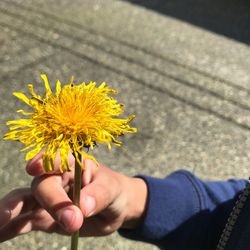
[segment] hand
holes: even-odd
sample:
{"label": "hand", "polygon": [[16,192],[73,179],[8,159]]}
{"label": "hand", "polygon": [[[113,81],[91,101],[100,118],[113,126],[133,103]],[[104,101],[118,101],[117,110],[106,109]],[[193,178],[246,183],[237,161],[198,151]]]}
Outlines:
{"label": "hand", "polygon": [[[135,228],[141,221],[145,210],[147,195],[147,187],[144,181],[138,178],[131,178],[116,172],[102,165],[97,167],[95,163],[89,159],[85,159],[83,163],[86,169],[82,175],[82,182],[83,186],[80,197],[80,209],[72,204],[70,197],[72,188],[74,172],[74,167],[72,167],[72,172],[59,173],[59,158],[55,159],[55,171],[45,174],[42,165],[41,153],[27,164],[27,172],[35,177],[32,183],[32,191],[34,196],[39,203],[41,207],[48,211],[53,219],[53,226],[49,226],[50,230],[61,233],[71,233],[80,229],[80,236],[98,236],[110,234],[121,227],[126,228]],[[74,166],[74,160],[73,156],[69,155],[70,165]],[[40,229],[45,231],[44,227]],[[54,227],[59,224],[60,226]]]}
{"label": "hand", "polygon": [[[80,209],[74,205],[69,197],[72,188],[74,172],[72,167],[72,172],[59,173],[59,158],[55,159],[55,170],[45,174],[42,165],[41,154],[38,154],[27,166],[27,172],[35,177],[30,188],[17,189],[12,191],[0,200],[0,242],[2,242],[33,230],[38,230],[46,232],[54,232],[62,234],[69,234],[80,229],[80,236],[98,236],[110,234],[121,227],[126,228],[133,228],[137,226],[142,219],[146,204],[147,194],[147,187],[143,180],[138,178],[130,178],[114,171],[102,165],[97,167],[93,161],[87,159],[83,161],[86,169],[83,173],[82,178],[83,187],[81,191],[81,196]],[[72,155],[69,155],[70,166],[74,166],[74,159]]]}
{"label": "hand", "polygon": [[40,230],[48,232],[53,231],[62,231],[58,225],[54,220],[49,214],[48,212],[41,208],[33,196],[30,188],[24,188],[20,189],[17,189],[10,192],[5,197],[0,200],[0,242],[2,242],[28,232],[32,230]]}

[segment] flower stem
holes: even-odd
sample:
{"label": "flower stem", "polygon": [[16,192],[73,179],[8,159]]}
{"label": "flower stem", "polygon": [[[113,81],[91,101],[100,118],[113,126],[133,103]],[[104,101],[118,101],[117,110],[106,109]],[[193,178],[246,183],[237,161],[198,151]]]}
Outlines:
{"label": "flower stem", "polygon": [[[81,162],[81,156],[82,155],[73,153],[73,154],[75,158],[75,170],[74,178],[73,197],[73,202],[76,206],[80,207],[80,196],[81,184],[81,180],[82,166],[78,163]],[[78,242],[79,234],[79,230],[75,232],[74,232],[71,237],[71,250],[77,250],[78,248]],[[78,161],[76,158],[76,157],[78,157]]]}

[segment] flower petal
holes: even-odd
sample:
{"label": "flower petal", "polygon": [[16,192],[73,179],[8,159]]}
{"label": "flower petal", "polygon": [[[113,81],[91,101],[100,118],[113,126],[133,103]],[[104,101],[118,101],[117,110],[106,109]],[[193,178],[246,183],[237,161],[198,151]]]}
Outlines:
{"label": "flower petal", "polygon": [[17,97],[19,99],[26,103],[26,104],[30,106],[30,99],[24,94],[20,92],[14,92],[13,95]]}

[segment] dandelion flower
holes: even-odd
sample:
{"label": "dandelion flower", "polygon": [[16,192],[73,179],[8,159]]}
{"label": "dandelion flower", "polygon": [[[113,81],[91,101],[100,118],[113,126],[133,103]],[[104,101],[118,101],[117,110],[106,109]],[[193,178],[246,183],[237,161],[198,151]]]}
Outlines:
{"label": "dandelion flower", "polygon": [[83,151],[83,148],[93,149],[96,144],[106,144],[110,150],[112,143],[118,146],[122,144],[116,138],[126,133],[136,133],[136,128],[129,127],[128,123],[135,117],[132,115],[125,119],[118,118],[119,115],[123,113],[123,106],[110,96],[110,94],[116,94],[115,90],[110,88],[103,82],[98,88],[95,82],[74,84],[72,82],[62,87],[60,81],[57,81],[55,93],[53,93],[50,86],[46,74],[41,75],[44,82],[46,93],[43,97],[35,93],[32,83],[28,87],[31,97],[27,97],[24,93],[14,92],[13,95],[20,99],[33,109],[29,112],[22,110],[17,111],[25,116],[25,119],[14,120],[6,122],[10,129],[3,138],[22,142],[26,147],[20,151],[29,151],[26,155],[26,160],[33,158],[39,151],[44,150],[43,159],[44,167],[46,171],[52,170],[55,156],[59,151],[61,160],[60,167],[61,171],[65,170],[69,171],[70,167],[67,158],[69,152],[95,160],[93,156]]}

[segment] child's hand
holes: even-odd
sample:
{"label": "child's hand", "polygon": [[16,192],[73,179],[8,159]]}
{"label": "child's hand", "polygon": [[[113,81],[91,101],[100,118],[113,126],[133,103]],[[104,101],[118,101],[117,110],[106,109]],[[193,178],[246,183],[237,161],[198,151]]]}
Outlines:
{"label": "child's hand", "polygon": [[[84,162],[86,169],[83,173],[82,178],[83,186],[81,193],[80,209],[74,205],[69,197],[72,190],[73,180],[73,167],[71,172],[59,174],[59,162],[57,158],[55,161],[55,171],[45,174],[42,165],[41,154],[40,154],[27,164],[27,172],[35,177],[31,188],[17,189],[11,192],[0,200],[0,242],[13,238],[21,234],[36,230],[47,232],[54,232],[62,234],[69,234],[80,229],[80,236],[97,236],[110,234],[121,227],[128,228],[135,228],[140,222],[145,209],[147,194],[147,187],[143,180],[138,178],[130,178],[120,174],[104,166],[97,167],[92,160],[85,160]],[[74,158],[69,156],[72,167],[74,164]]]}
{"label": "child's hand", "polygon": [[40,154],[27,164],[27,172],[35,177],[32,183],[32,191],[34,196],[42,207],[49,212],[53,219],[61,225],[61,230],[55,227],[55,231],[60,232],[63,230],[68,233],[72,233],[80,228],[80,236],[97,236],[110,234],[121,227],[128,228],[135,228],[140,222],[145,209],[147,196],[147,188],[145,183],[142,179],[136,178],[130,178],[114,171],[102,165],[98,167],[92,160],[85,159],[84,164],[86,169],[83,173],[82,178],[83,187],[81,191],[80,202],[81,210],[74,205],[69,197],[72,190],[73,181],[74,159],[70,154],[69,157],[72,168],[72,172],[59,173],[59,160],[55,159],[55,171],[45,174],[42,165],[41,154]]}

